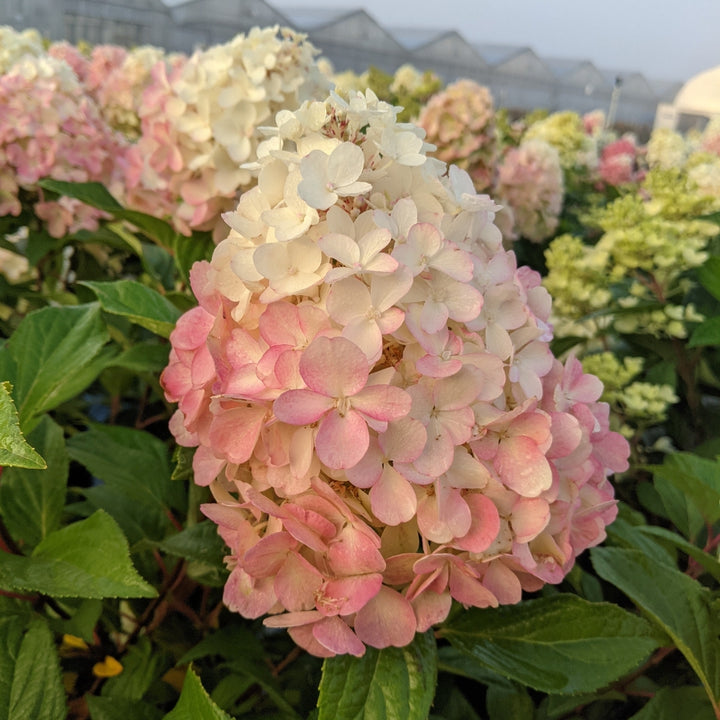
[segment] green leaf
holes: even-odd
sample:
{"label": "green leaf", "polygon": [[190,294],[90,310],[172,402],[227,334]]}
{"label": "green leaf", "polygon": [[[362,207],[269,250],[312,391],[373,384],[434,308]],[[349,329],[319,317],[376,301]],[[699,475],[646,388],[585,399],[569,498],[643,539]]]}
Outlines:
{"label": "green leaf", "polygon": [[47,468],[40,470],[9,468],[4,471],[0,485],[0,511],[7,527],[15,540],[30,547],[34,546],[50,533],[59,528],[64,507],[69,466],[69,461],[62,429],[46,415],[28,437],[35,446],[39,448],[47,461]]}
{"label": "green leaf", "polygon": [[166,534],[170,526],[168,511],[183,488],[171,484],[168,450],[164,443],[147,432],[119,426],[91,424],[88,431],[76,435],[68,441],[68,450],[71,458],[85,466],[102,483],[83,491],[94,506],[105,510],[113,516],[123,529],[131,542],[135,543],[146,535],[153,539],[160,539]]}
{"label": "green leaf", "polygon": [[[102,601],[93,599],[76,601],[77,606],[69,619],[56,619],[50,620],[51,629],[59,634],[69,634],[81,638],[90,644],[94,644],[96,640],[94,632],[103,610]],[[69,612],[70,601],[64,601],[64,609]]]}
{"label": "green leaf", "polygon": [[175,326],[176,321],[180,316],[180,311],[164,297],[156,291],[133,280],[118,280],[111,282],[98,282],[84,281],[79,284],[90,288],[97,296],[103,310],[108,313],[125,317],[131,321],[167,339]]}
{"label": "green leaf", "polygon": [[685,493],[671,482],[660,476],[654,476],[652,487],[656,490],[664,509],[664,513],[672,522],[687,538],[694,539],[705,526],[705,520],[696,505]]}
{"label": "green leaf", "polygon": [[22,640],[13,670],[8,712],[6,717],[10,720],[24,718],[35,720],[63,720],[66,716],[65,693],[61,678],[59,660],[51,632],[44,620],[37,618],[30,622],[29,628]]}
{"label": "green leaf", "polygon": [[179,234],[178,233],[173,241],[172,248],[174,255],[176,265],[186,283],[189,283],[189,271],[193,264],[198,261],[210,259],[215,246],[210,233],[202,233],[195,232],[190,238]]}
{"label": "green leaf", "polygon": [[318,701],[319,714],[317,720],[372,720],[379,718],[390,720],[423,720],[427,718],[434,695],[437,672],[437,650],[432,631],[417,635],[412,643],[406,647],[378,649],[369,647],[361,658],[350,656],[337,656],[324,661]]}
{"label": "green leaf", "polygon": [[659,643],[651,627],[644,619],[608,603],[591,603],[573,595],[559,595],[526,602],[520,605],[469,611],[461,614],[442,629],[441,633],[455,647],[471,656],[479,663],[505,676],[536,689],[555,694],[586,692],[605,686],[642,662]]}
{"label": "green leaf", "polygon": [[32,591],[56,597],[104,598],[109,597],[153,597],[157,595],[155,589],[143,580],[131,563],[127,541],[121,530],[110,516],[103,511],[98,511],[90,517],[51,533],[38,544],[30,558],[0,553],[0,588],[12,591]]}
{"label": "green leaf", "polygon": [[491,685],[488,689],[486,696],[486,704],[489,720],[533,720],[535,708],[534,703],[525,689],[515,684],[510,685]]}
{"label": "green leaf", "polygon": [[76,396],[94,380],[102,369],[94,362],[109,339],[98,303],[71,307],[47,307],[31,313],[22,321],[8,342],[7,346],[16,364],[14,393],[22,428],[29,430],[33,418]]}
{"label": "green leaf", "polygon": [[162,345],[155,343],[144,342],[133,345],[115,357],[107,363],[107,367],[117,367],[137,373],[150,373],[159,375],[168,363],[169,350],[167,345]]}
{"label": "green leaf", "polygon": [[8,381],[0,383],[0,467],[19,467],[33,469],[43,469],[48,466],[43,458],[25,439],[20,429],[17,410],[11,396],[12,386]]}
{"label": "green leaf", "polygon": [[614,545],[641,550],[647,555],[660,562],[674,566],[676,565],[676,557],[662,546],[642,533],[642,527],[632,525],[621,518],[617,518],[608,529],[608,536]]}
{"label": "green leaf", "polygon": [[663,465],[650,467],[656,477],[662,478],[670,482],[693,502],[707,522],[713,523],[720,519],[720,462],[711,460],[686,452],[678,452],[667,456]]}
{"label": "green leaf", "polygon": [[688,661],[699,678],[716,707],[720,708],[720,643],[718,639],[718,620],[711,606],[711,596],[708,590],[687,575],[674,568],[656,562],[639,551],[610,548],[594,548],[591,552],[593,565],[600,576],[620,589],[669,636]]}
{"label": "green leaf", "polygon": [[60,181],[47,178],[40,181],[39,186],[65,196],[77,199],[87,204],[107,212],[119,219],[127,220],[143,231],[152,239],[170,248],[177,233],[168,223],[152,216],[138,211],[125,209],[109,192],[102,184],[94,182],[78,183]]}
{"label": "green leaf", "polygon": [[713,556],[694,545],[681,536],[664,528],[656,526],[647,526],[640,528],[641,532],[652,537],[657,542],[661,540],[665,540],[670,544],[674,546],[691,557],[711,575],[716,579],[720,581],[720,562]]}
{"label": "green leaf", "polygon": [[122,206],[101,183],[93,182],[78,183],[56,180],[49,177],[38,181],[39,186],[52,192],[79,200],[93,207],[112,213],[118,210],[123,210]]}
{"label": "green leaf", "polygon": [[91,720],[160,720],[163,712],[148,704],[135,700],[100,697],[87,694],[85,698],[90,714]]}
{"label": "green leaf", "polygon": [[166,552],[206,566],[210,577],[206,577],[206,583],[215,586],[222,586],[227,577],[227,573],[222,559],[226,552],[226,546],[223,540],[219,537],[216,524],[205,521],[189,527],[161,542],[159,547]]}
{"label": "green leaf", "polygon": [[215,704],[203,687],[200,680],[191,667],[189,666],[179,701],[173,710],[164,716],[164,720],[232,720],[232,718]]}
{"label": "green leaf", "polygon": [[698,269],[698,277],[700,282],[716,299],[720,300],[720,257],[716,256],[712,256],[707,259],[703,266]]}
{"label": "green leaf", "polygon": [[691,348],[703,346],[713,346],[720,345],[720,317],[711,317],[700,323],[694,330],[687,345]]}
{"label": "green leaf", "polygon": [[24,632],[30,616],[30,608],[28,603],[6,597],[0,595],[0,720],[5,720],[9,717],[10,699],[13,683],[13,675]]}
{"label": "green leaf", "polygon": [[702,688],[695,686],[688,686],[684,687],[662,687],[649,702],[644,706],[642,710],[632,716],[631,720],[700,720],[717,720],[712,706]]}

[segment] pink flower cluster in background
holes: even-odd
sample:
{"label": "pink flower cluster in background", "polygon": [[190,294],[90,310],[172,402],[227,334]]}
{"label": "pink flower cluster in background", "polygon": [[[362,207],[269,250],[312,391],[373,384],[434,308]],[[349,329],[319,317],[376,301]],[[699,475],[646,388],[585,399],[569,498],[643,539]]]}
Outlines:
{"label": "pink flower cluster in background", "polygon": [[496,156],[495,113],[492,96],[487,88],[467,79],[463,79],[450,84],[442,91],[432,96],[421,112],[418,123],[426,132],[428,141],[436,146],[434,156],[447,163],[455,164],[469,173],[477,190],[481,192],[487,191],[492,185]]}
{"label": "pink flower cluster in background", "polygon": [[513,216],[513,234],[522,236],[534,242],[540,242],[552,236],[557,228],[560,214],[562,210],[564,191],[563,173],[558,153],[553,147],[544,141],[531,139],[523,142],[516,148],[509,148],[499,164],[495,191],[498,201],[508,208]]}
{"label": "pink flower cluster in background", "polygon": [[224,218],[231,229],[209,261],[195,264],[190,279],[199,305],[182,315],[172,335],[170,361],[161,378],[168,401],[179,403],[170,425],[179,444],[194,448],[195,482],[210,486],[216,502],[202,506],[229,547],[225,604],[247,618],[265,617],[266,626],[286,628],[298,644],[317,656],[362,655],[367,647],[402,646],[446,617],[453,601],[480,608],[519,602],[522,593],[562,580],[581,551],[600,542],[617,512],[608,474],[627,468],[628,443],[608,428],[608,405],[598,402],[602,387],[572,356],[563,364],[550,353],[550,299],[535,271],[517,266],[514,253],[504,250],[493,217],[498,207],[487,195],[478,195],[467,172],[428,157],[422,129],[396,122],[397,111],[368,91],[280,112],[257,151],[258,182]]}
{"label": "pink flower cluster in background", "polygon": [[235,207],[237,190],[251,182],[252,174],[241,166],[254,157],[257,144],[262,137],[258,128],[283,108],[295,106],[318,91],[324,94],[327,82],[318,70],[314,58],[316,51],[303,35],[274,27],[264,29],[254,28],[246,35],[238,35],[228,43],[197,52],[190,57],[154,65],[138,111],[141,123],[140,136],[129,152],[126,201],[132,207],[171,220],[179,231],[188,234],[194,229],[214,230],[223,235],[228,230],[219,217],[221,212]]}
{"label": "pink flower cluster in background", "polygon": [[[118,194],[122,193],[122,158],[126,150],[126,141],[107,125],[94,101],[86,94],[69,66],[64,62],[48,56],[35,56],[27,54],[17,61],[8,71],[0,77],[0,215],[19,215],[22,209],[19,193],[23,190],[38,193],[37,180],[47,177],[68,181],[100,181]],[[40,193],[33,205],[35,214],[46,222],[49,233],[56,238],[83,228],[96,229],[100,212],[75,200],[62,198],[56,202],[45,201]]]}
{"label": "pink flower cluster in background", "polygon": [[619,186],[642,181],[644,173],[638,167],[639,150],[632,136],[626,136],[609,143],[602,149],[598,166],[598,172],[602,181],[608,185]]}

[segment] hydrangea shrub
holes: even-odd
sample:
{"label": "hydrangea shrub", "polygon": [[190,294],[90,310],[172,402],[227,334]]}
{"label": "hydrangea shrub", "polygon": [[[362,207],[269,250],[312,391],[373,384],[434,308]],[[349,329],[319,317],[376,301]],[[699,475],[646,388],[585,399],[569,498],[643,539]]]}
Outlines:
{"label": "hydrangea shrub", "polygon": [[616,513],[609,473],[627,469],[627,442],[608,428],[608,405],[597,402],[603,386],[571,357],[563,364],[550,352],[550,298],[535,271],[516,265],[514,253],[504,250],[493,217],[498,207],[488,196],[478,195],[467,172],[427,157],[423,130],[396,122],[397,110],[368,93],[303,104],[297,112],[282,112],[258,150],[258,185],[242,195],[237,209],[223,215],[232,232],[217,247],[210,262],[195,264],[190,277],[199,306],[182,315],[171,337],[173,349],[162,379],[167,399],[179,405],[170,425],[179,444],[196,448],[193,463],[196,483],[210,486],[217,503],[203,506],[230,549],[225,604],[249,618],[267,615],[266,626],[287,628],[297,643],[315,655],[363,654],[366,647],[403,646],[448,615],[452,601],[481,608],[519,602],[522,592],[561,581],[581,551],[600,542]]}

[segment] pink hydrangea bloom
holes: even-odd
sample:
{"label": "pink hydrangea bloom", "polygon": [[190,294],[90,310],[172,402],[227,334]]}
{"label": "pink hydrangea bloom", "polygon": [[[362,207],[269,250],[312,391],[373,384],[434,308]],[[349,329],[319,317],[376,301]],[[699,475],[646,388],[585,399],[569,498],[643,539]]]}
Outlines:
{"label": "pink hydrangea bloom", "polygon": [[558,152],[550,144],[537,139],[523,141],[519,147],[509,149],[500,162],[495,190],[499,201],[508,206],[514,219],[514,233],[535,242],[540,242],[552,236],[557,227],[563,201],[564,191],[563,173]]}
{"label": "pink hydrangea bloom", "polygon": [[598,172],[603,182],[609,185],[618,186],[639,181],[642,177],[637,166],[638,148],[631,136],[627,136],[607,144],[602,150],[598,167]]}
{"label": "pink hydrangea bloom", "polygon": [[21,210],[18,194],[21,189],[32,193],[35,214],[45,221],[49,233],[55,237],[82,229],[95,229],[102,212],[66,197],[52,202],[45,199],[37,184],[38,180],[47,177],[59,180],[79,182],[100,181],[118,195],[122,195],[122,166],[127,147],[125,140],[108,126],[93,99],[86,94],[70,66],[64,61],[45,55],[37,57],[26,55],[0,77],[0,183],[0,213],[18,215]]}
{"label": "pink hydrangea bloom", "polygon": [[492,184],[496,153],[496,142],[493,99],[488,89],[466,78],[450,84],[442,91],[431,97],[421,112],[418,123],[426,132],[428,141],[436,146],[435,156],[445,162],[455,164],[468,172],[478,192],[487,191]]}
{"label": "pink hydrangea bloom", "polygon": [[[499,206],[475,192],[466,172],[426,158],[422,131],[396,122],[397,111],[368,92],[345,99],[336,96],[279,114],[258,154],[258,184],[224,217],[231,229],[209,262],[197,263],[190,277],[199,306],[182,316],[172,334],[170,360],[161,380],[168,400],[179,404],[170,426],[180,445],[195,447],[195,482],[210,486],[216,501],[203,507],[229,547],[225,603],[234,611],[287,631],[300,646],[320,657],[409,644],[415,635],[446,619],[452,602],[483,608],[518,602],[525,592],[562,580],[581,551],[600,542],[616,511],[608,474],[627,468],[628,444],[608,427],[608,407],[598,401],[602,386],[571,357],[564,366],[551,354],[550,300],[535,271],[518,267],[513,252],[503,249],[493,218]],[[335,168],[338,157],[350,158],[352,167]]]}

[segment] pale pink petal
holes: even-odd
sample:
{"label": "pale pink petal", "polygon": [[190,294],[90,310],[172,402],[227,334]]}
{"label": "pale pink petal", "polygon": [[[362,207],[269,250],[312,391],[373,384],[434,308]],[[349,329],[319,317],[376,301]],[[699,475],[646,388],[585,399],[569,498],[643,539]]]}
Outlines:
{"label": "pale pink petal", "polygon": [[359,413],[351,410],[342,416],[337,410],[332,410],[321,421],[315,440],[316,451],[321,462],[333,469],[340,469],[352,467],[362,458],[369,446],[369,433],[367,425]]}
{"label": "pale pink petal", "polygon": [[505,485],[519,494],[526,497],[537,497],[544,491],[549,489],[552,484],[552,473],[549,463],[534,441],[524,436],[506,438],[501,442],[494,460],[496,471]]}
{"label": "pale pink petal", "polygon": [[358,611],[372,598],[376,595],[382,585],[382,576],[379,572],[370,574],[358,575],[330,580],[326,583],[318,597],[316,606],[323,615],[349,615]]}
{"label": "pale pink petal", "polygon": [[427,591],[422,593],[411,602],[414,609],[417,621],[417,632],[421,633],[427,631],[431,626],[442,622],[446,619],[452,605],[452,598],[449,591],[438,593],[431,591]]}
{"label": "pale pink petal", "polygon": [[481,583],[466,567],[456,565],[454,562],[450,567],[450,574],[449,587],[452,597],[456,600],[467,606],[472,606],[481,608],[488,607],[498,607],[498,601],[494,594]]}
{"label": "pale pink petal", "polygon": [[460,549],[475,553],[484,552],[493,542],[496,538],[500,529],[500,519],[497,507],[489,498],[480,493],[470,493],[463,497],[470,510],[471,516],[471,525],[466,535],[455,541],[454,545]]}
{"label": "pale pink petal", "polygon": [[412,402],[410,395],[400,388],[388,385],[371,385],[365,387],[352,397],[352,407],[365,415],[378,420],[390,421],[399,419],[407,415],[410,410]]}
{"label": "pale pink petal", "polygon": [[223,458],[219,458],[215,456],[211,449],[205,446],[200,446],[196,451],[193,458],[193,472],[194,482],[201,486],[206,486],[216,479],[227,461]]}
{"label": "pale pink petal", "polygon": [[278,532],[265,536],[248,551],[242,559],[242,568],[250,575],[254,577],[264,577],[275,575],[286,560],[289,552],[297,543],[287,532]]}
{"label": "pale pink petal", "polygon": [[365,652],[365,646],[358,638],[345,622],[336,616],[324,618],[313,626],[312,633],[316,640],[324,647],[337,654],[350,654],[360,658]]}
{"label": "pale pink petal", "polygon": [[303,557],[294,551],[287,555],[286,560],[277,573],[274,584],[274,588],[277,598],[287,610],[292,611],[308,610],[315,607],[315,595],[322,585],[323,579],[319,571]]}
{"label": "pale pink petal", "polygon": [[416,618],[411,605],[407,599],[398,592],[387,587],[383,586],[375,597],[368,602],[357,614],[355,620],[355,632],[362,641],[373,647],[379,648],[394,647],[403,647],[411,642],[414,638],[417,626]]}
{"label": "pale pink petal", "polygon": [[371,573],[381,573],[385,568],[385,562],[378,549],[378,539],[372,530],[369,535],[357,527],[346,525],[335,539],[331,540],[328,545],[327,561],[331,570],[337,575],[357,575]]}
{"label": "pale pink petal", "polygon": [[241,567],[236,567],[231,573],[226,582],[223,593],[223,602],[231,611],[236,612],[249,619],[254,619],[269,612],[276,603],[276,597],[274,591],[272,578],[264,578],[260,580],[252,579]]}
{"label": "pale pink petal", "polygon": [[483,583],[498,600],[502,605],[511,604],[517,604],[522,598],[522,586],[516,574],[502,562],[495,561],[490,563],[483,578]]}
{"label": "pale pink petal", "polygon": [[520,497],[513,505],[510,519],[516,542],[523,543],[529,542],[540,534],[545,528],[550,520],[550,508],[546,500],[539,498]]}
{"label": "pale pink petal", "polygon": [[223,454],[230,463],[241,464],[246,462],[251,456],[256,444],[266,416],[267,411],[264,407],[249,406],[233,408],[222,412],[214,417],[210,426],[209,435],[210,442],[215,450]]}
{"label": "pale pink petal", "polygon": [[417,497],[410,483],[391,466],[385,466],[381,476],[370,490],[371,509],[379,520],[387,525],[394,526],[412,520],[417,507]]}
{"label": "pale pink petal", "polygon": [[335,402],[331,397],[306,389],[299,389],[295,390],[289,390],[280,395],[273,404],[273,411],[276,418],[281,421],[293,425],[306,425],[315,422],[334,406]]}
{"label": "pale pink petal", "polygon": [[300,362],[300,372],[308,387],[317,392],[332,397],[348,397],[358,392],[366,383],[369,372],[368,361],[361,349],[345,338],[319,336],[306,348]]}
{"label": "pale pink petal", "polygon": [[378,437],[378,442],[384,453],[395,461],[403,463],[412,462],[421,454],[427,440],[427,433],[424,427],[418,420],[406,416],[389,423],[387,430]]}
{"label": "pale pink petal", "polygon": [[331,318],[341,325],[346,325],[366,315],[371,309],[370,291],[364,282],[355,277],[349,277],[335,283],[328,294],[326,302],[327,311]]}

